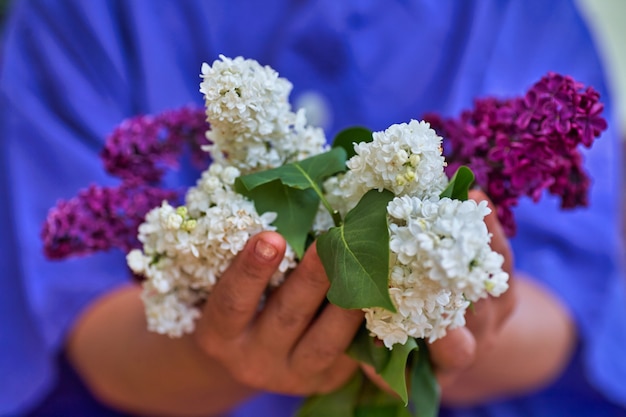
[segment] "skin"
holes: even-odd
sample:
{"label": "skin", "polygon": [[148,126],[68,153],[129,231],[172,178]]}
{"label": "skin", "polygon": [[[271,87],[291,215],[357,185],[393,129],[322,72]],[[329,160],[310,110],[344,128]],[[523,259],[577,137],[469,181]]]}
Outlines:
{"label": "skin", "polygon": [[[329,283],[313,244],[287,281],[268,298],[262,311],[258,311],[259,301],[285,250],[285,240],[275,232],[265,232],[253,237],[221,278],[203,308],[203,314],[193,335],[175,339],[147,332],[139,286],[129,285],[101,298],[82,314],[69,336],[67,349],[71,362],[97,397],[113,407],[143,415],[158,416],[181,416],[218,415],[260,391],[299,395],[329,392],[339,387],[361,366],[344,353],[364,317],[359,310],[345,310],[324,302]],[[576,337],[569,315],[554,297],[527,278],[511,278],[511,288],[503,296],[479,301],[468,315],[466,328],[451,330],[446,337],[433,343],[430,350],[445,402],[452,405],[476,404],[497,396],[523,393],[548,383],[561,371],[571,352]],[[513,261],[509,246],[493,213],[485,219],[493,237],[492,246],[505,256],[507,271],[512,272]],[[363,367],[367,374],[384,388],[384,384],[371,369]],[[469,197],[479,200],[487,199],[483,193],[474,190]]]}

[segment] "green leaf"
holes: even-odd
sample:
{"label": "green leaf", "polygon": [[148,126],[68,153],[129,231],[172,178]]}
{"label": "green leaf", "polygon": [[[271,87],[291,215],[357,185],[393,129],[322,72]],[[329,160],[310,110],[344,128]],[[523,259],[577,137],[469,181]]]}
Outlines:
{"label": "green leaf", "polygon": [[298,189],[284,186],[280,181],[275,180],[259,186],[247,192],[246,196],[255,202],[256,212],[263,213],[270,211],[278,214],[273,224],[293,249],[300,260],[306,248],[307,238],[317,212],[320,200],[313,189]]}
{"label": "green leaf", "polygon": [[419,341],[419,351],[413,361],[411,372],[411,402],[418,417],[435,417],[438,415],[440,402],[440,389],[432,368],[426,343],[422,340]]}
{"label": "green leaf", "polygon": [[372,131],[364,127],[357,126],[353,127],[347,128],[338,133],[334,138],[332,148],[339,147],[345,149],[347,155],[347,159],[349,159],[356,154],[354,147],[354,143],[369,142],[373,141],[372,135]]}
{"label": "green leaf", "polygon": [[354,376],[342,387],[328,394],[316,395],[307,398],[294,417],[352,417],[354,412],[364,378],[364,375],[360,372],[356,372]]}
{"label": "green leaf", "polygon": [[282,234],[300,259],[303,255],[306,245],[308,235],[316,215],[322,193],[320,187],[323,180],[332,175],[345,170],[345,151],[341,148],[337,148],[310,158],[273,169],[243,176],[236,179],[235,190],[253,201],[258,212],[263,213],[268,211],[277,212],[277,218],[274,223],[278,232]]}
{"label": "green leaf", "polygon": [[382,389],[376,385],[370,380],[365,378],[362,384],[362,389],[357,404],[354,417],[412,417],[411,410],[396,396]]}
{"label": "green leaf", "polygon": [[417,348],[417,344],[414,338],[408,338],[407,342],[404,345],[396,344],[392,347],[390,359],[387,365],[379,373],[395,392],[400,396],[406,406],[408,403],[408,398],[406,378],[407,364],[410,353]]}
{"label": "green leaf", "polygon": [[395,196],[389,191],[370,190],[346,216],[345,221],[341,226],[332,228],[317,239],[317,250],[331,284],[327,297],[331,303],[347,309],[364,308],[378,306],[395,312],[395,308],[391,300],[388,289],[389,261],[389,235],[387,223],[387,204]]}
{"label": "green leaf", "polygon": [[375,406],[361,406],[356,408],[355,417],[412,417],[411,411],[400,402],[398,401],[394,404],[383,405]]}
{"label": "green leaf", "polygon": [[343,148],[334,148],[328,151],[300,161],[284,165],[280,167],[238,177],[235,183],[235,190],[246,196],[246,192],[266,183],[277,180],[281,181],[285,186],[300,189],[316,188],[326,178],[346,170],[345,169],[346,154]]}
{"label": "green leaf", "polygon": [[391,354],[390,350],[383,346],[376,343],[376,339],[369,334],[369,331],[363,323],[347,350],[347,354],[357,361],[363,363],[373,366],[379,373],[388,364]]}
{"label": "green leaf", "polygon": [[363,325],[349,347],[347,352],[351,357],[360,362],[368,364],[374,367],[376,371],[402,399],[404,407],[408,404],[408,397],[406,377],[407,366],[409,355],[415,350],[419,348],[414,338],[409,338],[404,345],[397,344],[390,350],[381,344],[377,344],[375,338],[369,335],[369,331]]}
{"label": "green leaf", "polygon": [[453,199],[463,200],[463,201],[468,199],[468,192],[475,179],[474,175],[470,168],[464,166],[460,166],[455,173],[447,186],[440,195],[441,198],[447,197]]}

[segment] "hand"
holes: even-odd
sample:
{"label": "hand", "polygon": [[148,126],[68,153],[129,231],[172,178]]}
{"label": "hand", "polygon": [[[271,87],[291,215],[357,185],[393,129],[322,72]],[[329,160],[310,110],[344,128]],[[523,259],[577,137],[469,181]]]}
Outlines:
{"label": "hand", "polygon": [[516,302],[516,288],[513,276],[513,256],[507,239],[499,222],[493,205],[484,192],[475,190],[470,191],[469,198],[478,202],[487,200],[492,211],[485,219],[486,224],[492,236],[491,245],[492,249],[504,256],[504,263],[503,268],[509,275],[509,289],[498,297],[489,297],[476,302],[466,313],[466,326],[448,331],[445,337],[434,342],[430,346],[430,353],[438,380],[444,392],[462,373],[474,363],[478,356],[487,355],[499,336],[504,324],[513,312]]}
{"label": "hand", "polygon": [[284,254],[286,243],[278,233],[264,232],[251,238],[243,250],[213,289],[206,303],[195,333],[195,340],[205,353],[222,364],[238,382],[256,389],[293,395],[306,395],[329,392],[343,385],[359,365],[347,356],[345,352],[363,319],[361,310],[345,310],[324,301],[330,284],[315,249],[315,245],[311,245],[298,266],[278,289],[271,293],[260,311],[259,306],[268,283]]}

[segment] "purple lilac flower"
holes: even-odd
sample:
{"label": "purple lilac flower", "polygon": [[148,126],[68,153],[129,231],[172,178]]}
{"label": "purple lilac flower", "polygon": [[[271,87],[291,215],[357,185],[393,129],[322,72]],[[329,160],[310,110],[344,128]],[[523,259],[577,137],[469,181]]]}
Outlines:
{"label": "purple lilac flower", "polygon": [[562,209],[588,205],[587,195],[591,181],[582,166],[583,162],[580,146],[589,147],[607,126],[606,120],[601,116],[603,105],[599,100],[599,93],[591,87],[585,87],[570,77],[549,72],[528,90],[524,96],[508,99],[499,99],[491,97],[476,100],[473,109],[462,112],[458,118],[445,119],[435,114],[429,114],[424,117],[444,138],[444,152],[448,161],[448,173],[452,174],[460,165],[468,165],[476,174],[476,184],[485,190],[496,206],[499,218],[509,236],[515,235],[515,221],[511,210],[523,195],[538,201],[545,190],[560,197]]}
{"label": "purple lilac flower", "polygon": [[79,192],[77,196],[70,199],[60,201],[49,213],[43,227],[42,234],[45,255],[51,259],[62,259],[72,256],[80,256],[116,248],[127,252],[140,246],[137,237],[137,229],[144,220],[145,214],[164,200],[174,201],[179,197],[175,191],[140,184],[133,184],[126,182],[119,186],[110,188],[93,185]]}
{"label": "purple lilac flower", "polygon": [[161,187],[160,182],[167,169],[176,168],[186,147],[190,150],[192,163],[203,169],[210,163],[209,155],[200,148],[208,143],[205,134],[208,127],[204,109],[186,107],[175,110],[170,110],[154,116],[144,115],[131,118],[122,122],[108,137],[101,155],[106,171],[122,180],[119,186],[106,188],[94,185],[80,191],[76,197],[58,202],[49,212],[43,227],[42,234],[45,255],[51,259],[62,259],[72,256],[80,256],[116,248],[127,252],[139,246],[137,231],[147,212],[165,201],[176,202],[181,196],[179,192]]}
{"label": "purple lilac flower", "polygon": [[208,144],[205,133],[208,128],[204,109],[185,108],[167,111],[155,116],[149,115],[141,115],[123,121],[108,137],[101,155],[106,171],[113,175],[125,180],[139,181],[149,183],[159,183],[167,169],[176,168],[186,145],[191,149],[192,161],[201,167],[206,167],[209,161],[208,153],[201,151],[201,146]]}

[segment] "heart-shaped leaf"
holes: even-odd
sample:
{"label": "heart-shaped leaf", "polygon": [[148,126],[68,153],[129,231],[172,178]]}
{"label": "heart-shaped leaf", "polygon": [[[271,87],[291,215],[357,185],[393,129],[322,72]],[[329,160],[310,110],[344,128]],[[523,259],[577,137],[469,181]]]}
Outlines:
{"label": "heart-shaped leaf", "polygon": [[357,403],[354,415],[356,417],[414,417],[411,413],[411,409],[404,404],[397,396],[386,390],[381,390],[379,386],[375,385],[370,379],[364,378],[361,391]]}
{"label": "heart-shaped leaf", "polygon": [[330,302],[346,309],[362,308],[379,306],[395,312],[395,308],[391,300],[388,289],[389,261],[389,233],[387,223],[387,204],[395,196],[389,191],[370,190],[346,216],[344,223],[340,226],[332,228],[317,239],[318,253],[331,283],[327,296]]}
{"label": "heart-shaped leaf", "polygon": [[255,207],[259,213],[271,211],[277,213],[277,218],[274,223],[278,232],[282,234],[300,259],[303,254],[306,246],[307,238],[317,212],[322,192],[320,188],[323,180],[332,175],[345,170],[345,151],[340,147],[304,160],[282,166],[281,167],[239,177],[235,183],[235,190],[254,201]]}

